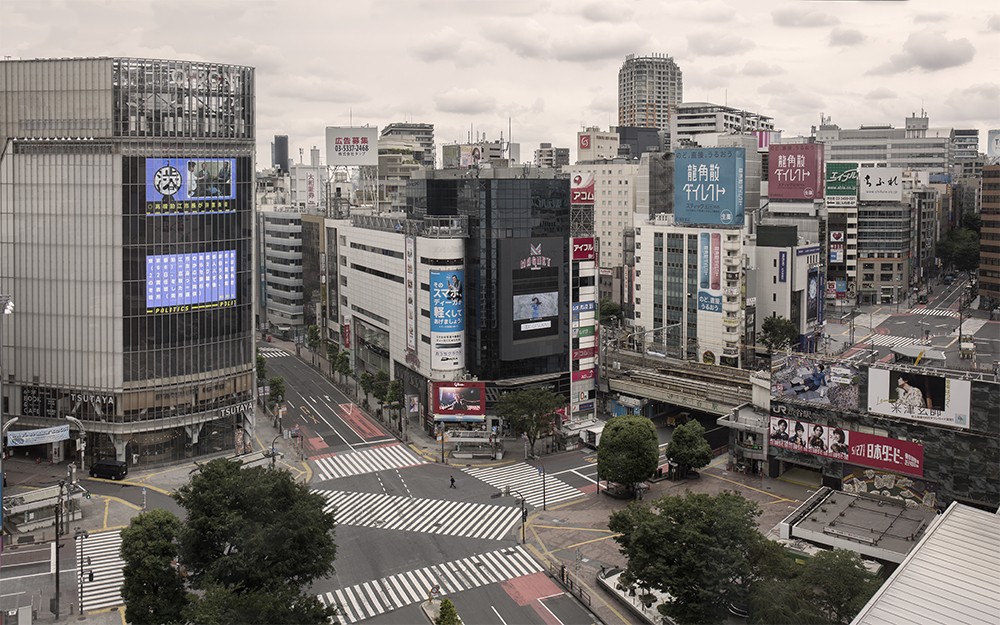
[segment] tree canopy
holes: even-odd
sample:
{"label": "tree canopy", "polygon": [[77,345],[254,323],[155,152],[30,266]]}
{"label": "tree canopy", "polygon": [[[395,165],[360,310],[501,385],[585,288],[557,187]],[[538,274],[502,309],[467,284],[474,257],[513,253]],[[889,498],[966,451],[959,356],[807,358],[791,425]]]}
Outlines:
{"label": "tree canopy", "polygon": [[597,453],[598,473],[604,479],[631,487],[634,491],[635,486],[652,476],[656,469],[659,455],[658,439],[655,428],[650,420],[642,416],[626,415],[610,419],[604,427]]}
{"label": "tree canopy", "polygon": [[[945,267],[953,266],[956,270],[965,271],[972,270],[979,266],[980,242],[979,232],[972,228],[960,228],[949,232],[947,236],[936,243],[936,255],[941,259]],[[973,220],[969,220],[970,225],[975,225]]]}
{"label": "tree canopy", "polygon": [[259,350],[257,350],[256,359],[256,363],[257,377],[258,381],[264,381],[267,379],[266,364],[265,358],[260,354]]}
{"label": "tree canopy", "polygon": [[712,449],[705,436],[705,428],[696,420],[692,419],[686,423],[676,427],[673,433],[672,438],[665,451],[665,455],[679,465],[678,474],[682,477],[686,476],[688,469],[705,467],[712,461]]}
{"label": "tree canopy", "polygon": [[621,535],[615,538],[628,561],[626,575],[642,587],[654,588],[673,597],[673,602],[661,604],[659,610],[680,624],[721,623],[726,617],[728,604],[743,597],[740,580],[750,578],[752,571],[746,554],[752,544],[764,539],[757,530],[755,519],[759,514],[756,504],[734,493],[725,492],[715,495],[689,493],[683,496],[665,496],[647,505],[633,501],[626,509],[613,512],[608,527]]}
{"label": "tree canopy", "polygon": [[124,578],[121,593],[126,605],[125,620],[134,625],[153,625],[182,622],[182,613],[188,602],[184,582],[176,566],[176,560],[178,551],[177,540],[181,523],[175,515],[162,509],[154,509],[134,517],[128,527],[122,530],[121,556],[125,563],[123,571]]}
{"label": "tree canopy", "polygon": [[285,386],[283,378],[279,376],[270,378],[269,383],[269,399],[272,404],[279,404],[284,401],[285,395]]}
{"label": "tree canopy", "polygon": [[459,617],[453,602],[447,598],[441,599],[439,615],[435,621],[435,625],[461,625],[462,622]]}
{"label": "tree canopy", "polygon": [[601,325],[608,325],[612,323],[612,317],[622,320],[622,311],[621,306],[609,298],[599,298],[598,309],[599,321]]}
{"label": "tree canopy", "polygon": [[800,334],[798,327],[792,321],[780,316],[768,317],[762,322],[761,331],[758,336],[760,343],[766,347],[769,353],[779,350],[784,350],[798,343]]}
{"label": "tree canopy", "polygon": [[566,406],[565,398],[547,389],[539,388],[528,388],[509,392],[500,396],[496,408],[497,414],[516,432],[524,432],[527,437],[532,454],[537,439],[551,430],[556,416],[556,410]]}
{"label": "tree canopy", "polygon": [[[315,580],[332,573],[336,551],[333,514],[324,511],[326,500],[295,481],[288,472],[257,468],[241,469],[239,462],[219,458],[204,465],[173,497],[187,511],[184,522],[163,510],[143,514],[132,521],[136,531],[123,531],[122,553],[134,558],[149,549],[152,553],[152,572],[129,568],[127,559],[124,587],[134,589],[126,599],[130,622],[172,622],[177,613],[177,586],[160,581],[156,584],[144,583],[142,576],[161,575],[165,561],[186,590],[183,608],[181,621],[224,625],[253,622],[284,623],[327,623],[336,610],[324,606],[307,589]],[[163,612],[150,621],[132,620],[133,610],[141,619],[158,600],[170,602]],[[176,553],[176,569],[168,565]]]}

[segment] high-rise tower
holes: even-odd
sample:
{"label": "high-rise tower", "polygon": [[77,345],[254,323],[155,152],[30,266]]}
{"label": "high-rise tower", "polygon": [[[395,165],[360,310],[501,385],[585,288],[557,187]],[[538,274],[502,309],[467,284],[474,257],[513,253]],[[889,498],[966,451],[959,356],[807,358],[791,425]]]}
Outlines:
{"label": "high-rise tower", "polygon": [[619,114],[618,121],[620,126],[657,128],[665,131],[669,129],[669,107],[681,104],[683,97],[682,72],[671,56],[660,54],[647,56],[628,55],[619,72],[619,85],[618,92]]}

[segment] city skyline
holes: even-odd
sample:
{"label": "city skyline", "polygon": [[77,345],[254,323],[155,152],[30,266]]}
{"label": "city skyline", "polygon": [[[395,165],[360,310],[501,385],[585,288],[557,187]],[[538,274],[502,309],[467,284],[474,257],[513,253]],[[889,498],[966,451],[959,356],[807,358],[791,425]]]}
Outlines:
{"label": "city skyline", "polygon": [[977,128],[980,132],[980,151],[985,151],[986,130],[1000,126],[1000,81],[992,70],[1000,65],[1000,10],[985,0],[963,3],[961,11],[945,12],[933,1],[879,2],[771,0],[754,4],[749,15],[746,4],[732,0],[674,1],[656,7],[628,0],[602,2],[522,1],[485,5],[447,0],[330,5],[308,2],[171,2],[31,2],[16,0],[4,4],[0,29],[0,54],[14,58],[118,56],[185,59],[256,66],[258,165],[270,161],[269,145],[274,134],[288,134],[291,159],[315,145],[325,152],[324,127],[413,121],[434,124],[436,145],[503,136],[521,144],[522,161],[542,142],[569,148],[574,161],[576,132],[584,127],[618,125],[617,75],[626,55],[671,55],[683,71],[685,102],[710,101],[772,116],[786,137],[808,133],[824,114],[844,129],[864,124],[890,124],[899,129],[908,115],[926,111],[932,127]]}

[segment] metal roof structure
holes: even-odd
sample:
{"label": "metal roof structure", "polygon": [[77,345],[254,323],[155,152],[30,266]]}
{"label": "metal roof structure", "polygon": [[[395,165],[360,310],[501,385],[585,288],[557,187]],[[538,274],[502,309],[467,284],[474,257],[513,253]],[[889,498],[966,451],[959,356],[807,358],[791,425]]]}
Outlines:
{"label": "metal roof structure", "polygon": [[1000,623],[1000,514],[991,513],[953,502],[926,532],[923,538],[855,618],[851,625],[982,625]]}

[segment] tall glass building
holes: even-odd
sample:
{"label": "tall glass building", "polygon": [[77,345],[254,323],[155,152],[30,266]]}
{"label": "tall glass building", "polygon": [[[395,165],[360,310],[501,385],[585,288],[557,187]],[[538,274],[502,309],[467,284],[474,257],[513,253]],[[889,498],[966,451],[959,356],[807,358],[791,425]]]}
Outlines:
{"label": "tall glass building", "polygon": [[[86,443],[86,459],[116,458],[132,465],[158,464],[234,448],[241,452],[252,430],[255,365],[253,334],[253,272],[254,68],[210,63],[124,58],[0,61],[0,293],[9,294],[18,307],[5,321],[0,356],[3,371],[3,418],[18,418],[13,430],[67,425]],[[61,441],[37,446],[33,453],[59,461],[77,452],[78,443]]]}

